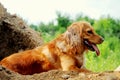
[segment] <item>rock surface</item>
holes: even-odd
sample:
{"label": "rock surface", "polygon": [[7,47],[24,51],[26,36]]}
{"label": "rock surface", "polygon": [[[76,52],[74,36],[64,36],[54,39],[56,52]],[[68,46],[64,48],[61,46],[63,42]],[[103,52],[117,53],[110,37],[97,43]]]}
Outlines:
{"label": "rock surface", "polygon": [[12,15],[8,13],[4,7],[0,4],[0,60],[7,56],[11,54],[22,50],[31,49],[41,45],[42,43],[43,45],[43,41],[39,34],[26,25],[26,23],[20,18],[15,15]]}

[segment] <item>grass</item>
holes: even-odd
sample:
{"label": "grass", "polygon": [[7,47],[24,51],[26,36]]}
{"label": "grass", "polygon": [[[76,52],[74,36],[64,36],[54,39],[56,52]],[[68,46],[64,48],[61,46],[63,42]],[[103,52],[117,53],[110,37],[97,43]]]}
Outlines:
{"label": "grass", "polygon": [[109,71],[113,70],[120,65],[120,49],[119,51],[120,45],[119,44],[120,40],[115,37],[107,39],[103,42],[104,43],[98,46],[101,52],[101,55],[97,57],[95,54],[95,52],[90,52],[87,54],[86,55],[86,67],[91,70],[97,72],[105,71]]}

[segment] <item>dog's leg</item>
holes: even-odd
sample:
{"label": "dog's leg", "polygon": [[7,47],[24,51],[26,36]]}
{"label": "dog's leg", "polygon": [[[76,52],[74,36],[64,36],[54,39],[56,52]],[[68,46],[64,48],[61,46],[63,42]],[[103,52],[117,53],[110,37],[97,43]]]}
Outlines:
{"label": "dog's leg", "polygon": [[66,54],[63,55],[60,57],[62,70],[65,71],[72,71],[83,72],[87,72],[85,73],[90,72],[92,71],[85,69],[87,68],[78,68],[75,62],[75,59],[71,57],[68,55],[64,55]]}
{"label": "dog's leg", "polygon": [[70,70],[70,66],[75,65],[75,63],[74,59],[69,56],[69,55],[64,54],[60,56],[61,66],[63,71],[69,71]]}
{"label": "dog's leg", "polygon": [[83,72],[88,73],[93,72],[85,68],[77,68],[79,67],[72,65],[74,66],[70,66],[70,70],[72,71]]}

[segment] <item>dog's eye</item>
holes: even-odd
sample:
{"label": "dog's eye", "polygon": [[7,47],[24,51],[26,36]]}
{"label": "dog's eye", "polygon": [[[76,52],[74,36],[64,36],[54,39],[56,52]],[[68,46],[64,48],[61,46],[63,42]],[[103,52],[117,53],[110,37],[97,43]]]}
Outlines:
{"label": "dog's eye", "polygon": [[93,34],[93,32],[91,30],[86,32],[90,33],[88,34]]}

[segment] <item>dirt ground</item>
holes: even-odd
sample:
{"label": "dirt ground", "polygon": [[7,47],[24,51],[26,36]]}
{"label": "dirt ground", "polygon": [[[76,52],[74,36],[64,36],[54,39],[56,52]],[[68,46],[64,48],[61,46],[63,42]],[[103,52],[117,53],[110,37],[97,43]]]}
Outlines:
{"label": "dirt ground", "polygon": [[37,74],[29,75],[21,75],[17,73],[13,72],[10,71],[0,66],[0,80],[120,80],[120,72],[116,71],[103,72],[97,73],[80,73],[72,71],[66,71],[52,70],[50,71]]}

